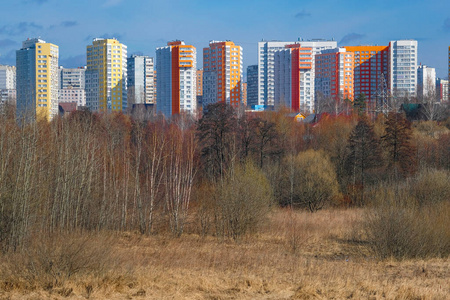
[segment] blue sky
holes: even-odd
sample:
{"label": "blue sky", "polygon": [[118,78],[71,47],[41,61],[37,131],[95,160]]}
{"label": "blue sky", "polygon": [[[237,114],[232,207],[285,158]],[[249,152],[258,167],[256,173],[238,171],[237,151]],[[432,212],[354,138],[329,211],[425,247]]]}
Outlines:
{"label": "blue sky", "polygon": [[210,40],[231,40],[244,47],[244,67],[257,63],[257,42],[262,39],[269,40],[295,41],[300,37],[305,39],[322,38],[337,40],[340,46],[351,45],[387,45],[391,39],[417,39],[419,43],[419,62],[436,68],[438,76],[447,78],[448,50],[450,43],[450,0],[382,0],[372,1],[350,0],[343,1],[333,0],[310,1],[298,0],[208,0],[70,0],[4,0],[0,6],[2,11],[0,22],[0,64],[15,64],[15,51],[21,47],[21,42],[29,37],[40,37],[47,41],[58,45],[60,49],[60,65],[67,67],[77,67],[85,64],[85,48],[96,37],[115,37],[128,46],[129,54],[137,53],[154,56],[156,47],[163,46],[170,40],[180,39],[197,47],[198,67],[202,65],[202,48],[207,46]]}

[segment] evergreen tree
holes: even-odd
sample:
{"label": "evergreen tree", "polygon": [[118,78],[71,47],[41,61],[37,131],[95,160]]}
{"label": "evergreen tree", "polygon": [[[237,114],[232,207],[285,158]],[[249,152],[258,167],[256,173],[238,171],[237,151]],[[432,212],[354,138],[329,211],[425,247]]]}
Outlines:
{"label": "evergreen tree", "polygon": [[366,101],[367,99],[364,93],[360,93],[356,99],[354,100],[353,104],[354,108],[358,114],[360,114],[364,112],[366,108]]}
{"label": "evergreen tree", "polygon": [[383,145],[386,152],[390,170],[393,170],[396,181],[399,177],[399,175],[407,176],[415,172],[416,168],[415,155],[414,157],[415,149],[410,141],[412,136],[410,123],[402,114],[390,112],[385,124],[385,133],[382,137]]}
{"label": "evergreen tree", "polygon": [[[373,125],[371,125],[365,116],[361,117],[361,118],[349,137],[347,149],[347,155],[345,163],[345,169],[352,182],[352,185],[356,202],[360,203],[364,203],[364,189],[367,179],[368,171],[377,167],[382,164],[380,144],[379,140],[377,139],[373,129]],[[358,185],[361,191],[360,195],[356,195],[355,190]]]}

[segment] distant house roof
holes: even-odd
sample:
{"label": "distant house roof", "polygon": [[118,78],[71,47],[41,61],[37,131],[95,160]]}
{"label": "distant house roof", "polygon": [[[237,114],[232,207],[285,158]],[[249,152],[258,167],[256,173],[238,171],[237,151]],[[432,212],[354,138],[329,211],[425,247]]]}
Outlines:
{"label": "distant house roof", "polygon": [[75,102],[60,102],[58,106],[60,115],[65,115],[65,114],[73,112],[77,110],[77,103]]}
{"label": "distant house roof", "polygon": [[300,113],[292,113],[288,114],[288,116],[293,118],[298,122],[303,121],[305,119],[305,115],[304,115]]}
{"label": "distant house roof", "polygon": [[303,120],[304,123],[315,123],[317,120],[317,115],[315,114],[311,114],[309,115],[305,118]]}
{"label": "distant house roof", "polygon": [[404,111],[407,119],[410,120],[419,120],[421,117],[422,104],[408,103],[403,103],[400,108],[400,110]]}

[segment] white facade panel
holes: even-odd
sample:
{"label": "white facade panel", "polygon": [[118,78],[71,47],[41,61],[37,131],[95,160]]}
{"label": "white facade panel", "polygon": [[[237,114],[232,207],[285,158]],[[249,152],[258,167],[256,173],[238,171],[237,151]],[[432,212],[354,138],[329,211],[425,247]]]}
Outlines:
{"label": "white facade panel", "polygon": [[[314,100],[315,55],[320,54],[323,50],[337,48],[337,41],[315,40],[308,40],[310,41],[286,42],[277,41],[269,42],[264,41],[258,43],[258,105],[264,105],[270,107],[276,106],[275,103],[275,58],[274,56],[276,52],[284,49],[286,45],[295,44],[299,44],[303,47],[311,47],[313,51],[312,63],[313,61],[312,69],[308,74],[304,74],[304,79],[310,81],[309,86],[304,85],[306,90],[307,86],[309,90],[305,105],[308,106],[311,111],[313,110]],[[279,100],[283,102],[285,100]]]}
{"label": "white facade panel", "polygon": [[417,69],[418,43],[414,40],[399,40],[397,41],[391,41],[389,49],[389,88],[393,94],[409,96],[415,96],[417,88]]}

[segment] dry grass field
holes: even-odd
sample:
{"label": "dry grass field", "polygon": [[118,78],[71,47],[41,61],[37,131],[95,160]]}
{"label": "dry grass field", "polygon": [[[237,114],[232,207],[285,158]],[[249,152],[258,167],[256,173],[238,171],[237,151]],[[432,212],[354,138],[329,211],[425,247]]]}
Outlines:
{"label": "dry grass field", "polygon": [[[168,235],[144,236],[132,233],[109,237],[93,237],[83,243],[79,252],[86,248],[94,249],[83,253],[89,258],[102,263],[98,270],[93,270],[79,262],[80,269],[68,278],[55,274],[44,276],[46,270],[40,270],[35,261],[27,262],[11,256],[0,257],[0,299],[450,299],[450,259],[410,260],[380,260],[372,256],[364,246],[364,241],[355,239],[354,224],[364,218],[364,211],[359,209],[337,210],[324,210],[313,214],[279,209],[271,214],[270,219],[258,234],[245,237],[238,241],[222,240],[212,237],[203,237],[193,234],[186,234],[174,239]],[[30,256],[37,255],[48,257],[56,247],[47,247],[45,251],[30,252]],[[83,259],[82,255],[73,254],[72,259]]]}

